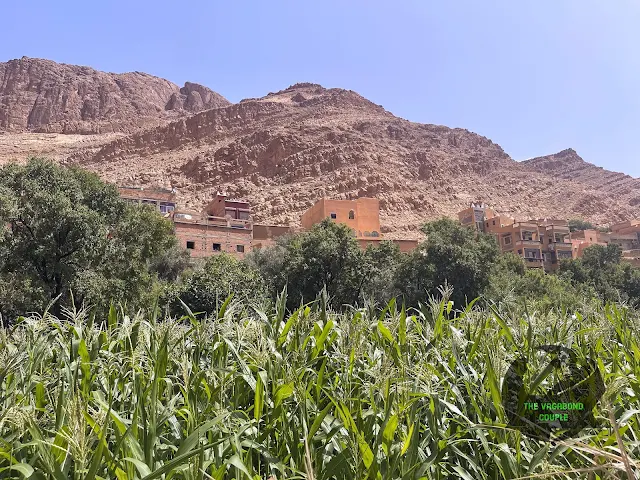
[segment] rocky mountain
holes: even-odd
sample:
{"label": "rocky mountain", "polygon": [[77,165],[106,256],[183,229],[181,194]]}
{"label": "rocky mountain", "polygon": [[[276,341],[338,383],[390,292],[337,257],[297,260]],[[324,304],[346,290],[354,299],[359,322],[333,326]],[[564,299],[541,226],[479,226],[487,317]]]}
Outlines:
{"label": "rocky mountain", "polygon": [[533,171],[544,173],[566,180],[575,184],[587,187],[591,191],[616,198],[619,203],[633,207],[640,205],[640,179],[621,173],[609,171],[585,161],[572,149],[568,149],[553,155],[539,157],[524,161],[523,164]]}
{"label": "rocky mountain", "polygon": [[[463,129],[413,123],[398,117],[352,91],[301,82],[279,92],[233,104],[207,108],[217,97],[208,89],[188,84],[179,92],[158,94],[153,104],[165,107],[145,128],[128,132],[114,119],[114,133],[85,136],[83,145],[73,135],[22,133],[0,135],[0,161],[39,152],[48,145],[46,154],[66,164],[78,164],[96,172],[109,181],[130,185],[154,185],[177,188],[181,204],[200,209],[217,190],[252,202],[257,221],[298,225],[302,212],[321,197],[349,199],[367,195],[380,198],[383,232],[388,237],[419,237],[418,228],[425,221],[444,215],[453,216],[472,201],[480,200],[493,205],[497,211],[521,219],[547,217],[582,218],[602,224],[640,216],[640,180],[608,172],[583,161],[572,150],[523,162],[515,161],[491,140]],[[45,123],[39,129],[51,131],[56,123]],[[184,113],[204,108],[188,116]],[[28,140],[39,134],[37,142]]]}
{"label": "rocky mountain", "polygon": [[220,95],[203,86],[188,82],[181,88],[169,81],[140,72],[117,74],[100,72],[88,67],[59,64],[52,61],[23,57],[0,64],[0,129],[13,132],[33,131],[72,134],[132,132],[139,128],[158,125],[185,115],[207,109],[228,106],[229,102]]}

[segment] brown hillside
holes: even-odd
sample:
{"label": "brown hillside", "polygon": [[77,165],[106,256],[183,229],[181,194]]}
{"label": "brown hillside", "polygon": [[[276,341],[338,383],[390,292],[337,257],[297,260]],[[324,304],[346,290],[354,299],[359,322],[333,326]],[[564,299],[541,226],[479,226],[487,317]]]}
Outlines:
{"label": "brown hillside", "polygon": [[[218,190],[252,201],[257,221],[298,224],[301,213],[320,197],[345,198],[374,195],[381,200],[383,230],[389,237],[414,236],[422,222],[444,215],[452,216],[476,199],[495,205],[497,211],[520,218],[535,217],[581,217],[601,224],[640,216],[640,180],[602,170],[581,160],[572,150],[523,162],[515,162],[493,141],[463,129],[413,123],[397,117],[354,92],[307,83],[297,84],[277,93],[224,106],[202,88],[188,83],[180,94],[165,80],[135,73],[133,79],[153,79],[157,94],[148,93],[146,114],[135,118],[134,126],[147,125],[147,129],[130,131],[132,120],[124,116],[87,121],[87,125],[109,126],[115,133],[85,136],[36,133],[21,132],[0,134],[0,162],[33,154],[44,154],[67,164],[79,164],[99,173],[104,179],[123,184],[172,186],[178,189],[180,202],[198,209]],[[44,116],[37,129],[47,131],[59,131],[60,120]],[[115,83],[117,75],[94,72],[100,79],[104,74]],[[124,105],[141,105],[127,96]],[[206,109],[212,100],[220,108]],[[205,109],[189,116],[184,114],[201,108]]]}
{"label": "brown hillside", "polygon": [[256,207],[256,217],[262,221],[297,224],[301,213],[319,197],[348,198],[375,196],[381,198],[382,218],[386,233],[398,235],[416,231],[422,221],[442,215],[452,215],[475,199],[482,199],[497,206],[498,210],[519,217],[559,216],[568,217],[581,216],[597,222],[614,221],[640,214],[640,208],[621,202],[604,190],[596,191],[586,185],[558,178],[551,172],[532,170],[530,164],[514,162],[497,144],[466,130],[414,123],[398,118],[352,91],[329,89],[313,84],[298,84],[260,99],[248,99],[228,108],[206,111],[161,127],[115,140],[95,152],[83,152],[70,157],[69,162],[82,164],[115,181],[138,184],[160,184],[177,187],[184,202],[199,208],[216,189],[251,200]]}
{"label": "brown hillside", "polygon": [[543,172],[579,185],[587,187],[594,192],[615,198],[618,203],[632,207],[640,206],[640,179],[634,178],[623,173],[613,172],[584,161],[573,149],[568,149],[553,155],[539,157],[521,162],[531,170],[539,172]]}
{"label": "brown hillside", "polygon": [[140,72],[117,74],[100,72],[88,67],[59,64],[53,61],[23,57],[0,64],[0,129],[14,132],[33,131],[37,132],[82,133],[132,132],[140,127],[156,125],[194,112],[230,105],[228,101],[218,94],[205,87],[188,82],[181,88],[169,81]]}

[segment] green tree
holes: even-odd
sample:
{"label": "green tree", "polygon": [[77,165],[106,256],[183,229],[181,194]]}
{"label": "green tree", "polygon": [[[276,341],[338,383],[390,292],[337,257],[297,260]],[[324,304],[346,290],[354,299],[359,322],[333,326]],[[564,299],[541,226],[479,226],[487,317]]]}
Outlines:
{"label": "green tree", "polygon": [[568,221],[569,228],[571,232],[585,230],[590,229],[594,229],[595,227],[592,223],[581,219],[572,219]]}
{"label": "green tree", "polygon": [[304,302],[313,300],[325,286],[333,307],[338,309],[345,305],[356,305],[368,299],[378,303],[386,301],[392,295],[395,273],[401,255],[397,246],[391,242],[382,241],[376,246],[369,245],[366,250],[361,249],[348,226],[326,219],[308,231],[278,239],[275,246],[255,251],[248,256],[248,261],[259,270],[269,286],[269,291],[272,299],[287,285],[289,308],[293,308]]}
{"label": "green tree", "polygon": [[390,241],[382,241],[375,245],[368,245],[362,256],[362,265],[360,269],[360,283],[361,281],[360,293],[363,299],[368,300],[377,305],[385,305],[398,293],[395,287],[396,279],[404,257],[398,245]]}
{"label": "green tree", "polygon": [[610,244],[606,246],[596,245],[586,248],[582,258],[563,262],[560,267],[560,271],[565,273],[575,286],[581,284],[591,286],[599,294],[602,299],[610,301],[627,301],[636,302],[640,301],[640,274],[638,270],[627,263],[622,263],[622,251],[619,245]]}
{"label": "green tree", "polygon": [[222,253],[208,258],[201,267],[191,273],[169,293],[167,301],[170,305],[171,314],[179,315],[184,313],[184,308],[179,300],[183,302],[194,312],[204,312],[208,314],[217,311],[229,295],[233,294],[234,298],[246,303],[253,302],[259,302],[266,298],[266,285],[258,270],[247,263],[225,253]]}
{"label": "green tree", "polygon": [[451,299],[460,306],[481,295],[489,283],[490,272],[500,253],[499,247],[493,236],[477,232],[447,218],[425,224],[422,230],[428,237],[411,254],[406,256],[403,265],[399,268],[396,285],[408,304],[413,305],[425,300],[428,294],[436,296],[438,287],[447,283],[454,288]]}
{"label": "green tree", "polygon": [[53,312],[59,314],[63,306],[69,306],[72,291],[77,305],[83,303],[103,308],[113,298],[125,304],[139,304],[151,289],[155,276],[147,269],[150,262],[175,243],[171,223],[149,207],[142,208],[122,202],[115,186],[104,183],[96,175],[78,168],[62,168],[47,160],[31,158],[25,165],[9,164],[0,169],[0,225],[4,225],[0,245],[0,281],[10,286],[0,291],[0,312],[9,316],[42,309],[53,300],[59,297],[59,301],[53,306]]}

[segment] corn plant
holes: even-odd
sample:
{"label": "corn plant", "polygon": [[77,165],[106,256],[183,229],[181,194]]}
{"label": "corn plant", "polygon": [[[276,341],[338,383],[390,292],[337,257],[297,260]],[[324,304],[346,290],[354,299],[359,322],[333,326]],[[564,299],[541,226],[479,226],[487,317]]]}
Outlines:
{"label": "corn plant", "polygon": [[[481,309],[476,302],[456,310],[445,288],[439,296],[409,311],[392,299],[382,310],[367,306],[339,314],[331,310],[325,290],[314,301],[287,312],[285,289],[269,312],[227,299],[214,316],[202,317],[188,310],[181,318],[160,317],[160,309],[131,315],[113,305],[105,318],[96,318],[84,310],[67,310],[59,319],[46,312],[0,328],[0,478],[63,479],[220,479],[407,480],[412,479],[621,478],[638,474],[640,424],[640,356],[638,311],[614,304],[581,312],[550,312],[543,314],[510,303]],[[607,391],[594,413],[600,424],[571,439],[544,442],[508,427],[501,398],[502,381],[510,361],[518,354],[532,354],[536,344],[562,344],[597,359]]]}

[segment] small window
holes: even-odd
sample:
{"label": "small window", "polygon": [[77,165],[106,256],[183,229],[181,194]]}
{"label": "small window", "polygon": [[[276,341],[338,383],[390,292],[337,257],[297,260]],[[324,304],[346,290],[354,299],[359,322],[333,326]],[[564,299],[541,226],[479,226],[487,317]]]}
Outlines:
{"label": "small window", "polygon": [[236,251],[239,253],[244,253],[245,249],[245,246],[243,245],[236,245]]}
{"label": "small window", "polygon": [[335,219],[337,218],[337,214],[335,213],[330,213],[330,217],[331,219]]}
{"label": "small window", "polygon": [[494,219],[492,222],[492,226],[493,224],[495,227],[496,224]]}
{"label": "small window", "polygon": [[504,237],[504,244],[506,245],[510,245],[512,242],[511,236],[506,236],[508,237]]}
{"label": "small window", "polygon": [[379,232],[375,231],[372,231],[371,234],[372,237],[379,237]]}
{"label": "small window", "polygon": [[221,244],[219,243],[213,243],[213,251],[221,251]]}
{"label": "small window", "polygon": [[186,248],[189,249],[195,249],[195,242],[193,241],[187,241],[186,244]]}
{"label": "small window", "polygon": [[349,213],[349,219],[354,219],[355,217],[355,212],[352,210],[350,210]]}
{"label": "small window", "polygon": [[372,234],[368,231],[365,231],[364,234],[365,237],[370,237],[371,235]]}

